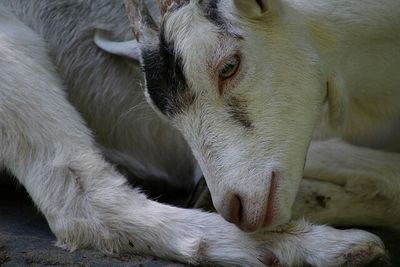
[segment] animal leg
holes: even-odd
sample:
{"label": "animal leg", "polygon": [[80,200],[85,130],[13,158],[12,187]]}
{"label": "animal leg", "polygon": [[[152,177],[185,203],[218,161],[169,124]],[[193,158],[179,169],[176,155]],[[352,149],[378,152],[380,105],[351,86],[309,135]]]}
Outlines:
{"label": "animal leg", "polygon": [[371,199],[366,199],[354,193],[349,191],[343,186],[323,181],[307,179],[303,179],[301,186],[294,205],[292,209],[293,218],[306,218],[314,223],[319,223],[340,226],[383,226],[396,227],[398,221],[394,215],[398,209],[393,201],[383,197],[375,197]]}
{"label": "animal leg", "polygon": [[[67,102],[59,91],[54,89],[37,94],[20,96],[13,90],[7,90],[2,87],[3,97],[1,105],[1,158],[5,165],[25,187],[38,208],[43,212],[60,246],[72,250],[84,247],[92,247],[109,253],[128,252],[147,254],[194,264],[216,264],[224,266],[297,266],[307,263],[316,266],[362,265],[384,254],[383,246],[378,237],[367,232],[356,230],[337,230],[330,227],[314,225],[302,221],[294,222],[274,231],[263,231],[253,234],[244,233],[233,225],[228,223],[218,215],[164,205],[147,199],[144,195],[128,186],[125,178],[115,171],[111,165],[104,161],[91,138],[89,132],[81,122],[78,115]],[[40,85],[44,88],[53,85],[48,81]],[[32,86],[36,83],[31,80],[26,86]]]}
{"label": "animal leg", "polygon": [[[53,136],[56,140],[41,140],[33,139],[31,143],[26,143],[21,136],[14,135],[16,143],[8,144],[7,149],[13,156],[6,159],[6,165],[26,188],[39,209],[43,212],[60,246],[72,250],[84,247],[92,247],[109,253],[128,252],[147,254],[194,264],[216,264],[224,266],[300,266],[306,263],[315,266],[355,266],[364,264],[384,254],[383,246],[378,237],[367,232],[356,230],[337,230],[330,227],[313,225],[302,221],[294,222],[274,231],[264,231],[253,234],[244,233],[221,218],[218,214],[204,213],[200,211],[176,208],[148,200],[144,195],[128,186],[126,180],[101,158],[87,135],[79,134],[81,142],[67,138],[77,128],[72,128],[59,139],[64,130],[61,120],[59,125],[49,125],[45,119],[42,126],[58,126],[62,130]],[[38,137],[34,131],[28,134]]]}
{"label": "animal leg", "polygon": [[[304,214],[321,222],[326,222],[338,224],[377,225],[394,226],[398,224],[400,219],[397,214],[399,201],[400,183],[400,154],[380,151],[350,145],[338,140],[312,142],[309,150],[304,173],[305,181],[302,186],[296,206],[304,206]],[[312,199],[320,203],[320,209],[315,209]]]}

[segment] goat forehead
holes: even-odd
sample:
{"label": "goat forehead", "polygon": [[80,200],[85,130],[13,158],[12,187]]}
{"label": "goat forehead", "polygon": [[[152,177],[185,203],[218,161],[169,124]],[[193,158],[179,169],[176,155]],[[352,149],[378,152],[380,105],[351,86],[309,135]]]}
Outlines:
{"label": "goat forehead", "polygon": [[166,14],[161,29],[159,46],[152,49],[148,49],[143,52],[143,60],[147,86],[147,92],[153,103],[161,112],[170,117],[184,110],[193,103],[196,97],[194,90],[187,85],[198,85],[199,80],[207,81],[209,61],[214,56],[222,37],[226,35],[226,31],[218,24],[215,13],[217,8],[216,3],[210,0],[199,0],[201,1],[189,2]]}
{"label": "goat forehead", "polygon": [[[153,103],[161,112],[170,117],[185,110],[188,106],[192,104],[195,98],[194,92],[189,87],[188,77],[193,77],[191,74],[194,68],[197,72],[201,72],[205,65],[200,59],[205,57],[213,49],[207,44],[212,43],[214,34],[209,34],[215,30],[210,29],[210,24],[196,11],[196,7],[191,4],[183,6],[167,15],[162,25],[160,35],[160,41],[157,47],[146,47],[142,52],[144,74],[145,72],[147,93]],[[201,27],[194,27],[194,23]]]}
{"label": "goat forehead", "polygon": [[218,49],[221,40],[225,33],[215,24],[206,17],[201,7],[196,3],[191,3],[184,6],[168,15],[164,22],[164,35],[167,40],[174,43],[175,54],[181,56],[185,72],[190,83],[191,81],[195,82],[197,81],[191,79],[207,72],[206,68],[210,62],[209,61]]}
{"label": "goat forehead", "polygon": [[211,22],[223,30],[229,30],[231,27],[229,20],[224,17],[223,13],[220,9],[220,6],[225,7],[221,2],[221,0],[199,0],[199,7],[202,11],[205,17]]}
{"label": "goat forehead", "polygon": [[208,19],[203,11],[196,2],[191,2],[188,4],[183,6],[177,10],[166,15],[163,25],[163,32],[167,41],[176,43],[176,52],[179,53],[185,52],[187,47],[195,45],[202,47],[206,44],[212,44],[220,31],[219,28]]}
{"label": "goat forehead", "polygon": [[[195,13],[200,14],[206,19],[210,22],[222,29],[226,29],[230,27],[230,23],[224,16],[220,9],[226,9],[226,5],[224,5],[223,1],[219,0],[191,0],[193,1],[186,0],[179,5],[174,8],[170,9],[169,14],[174,13],[180,13],[180,16],[189,16],[189,17]],[[182,10],[182,12],[176,12]]]}

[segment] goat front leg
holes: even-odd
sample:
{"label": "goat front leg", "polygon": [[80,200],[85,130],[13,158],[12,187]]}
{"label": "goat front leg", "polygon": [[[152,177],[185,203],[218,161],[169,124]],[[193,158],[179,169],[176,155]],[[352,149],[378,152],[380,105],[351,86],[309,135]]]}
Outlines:
{"label": "goat front leg", "polygon": [[[209,263],[227,266],[295,266],[307,263],[316,266],[331,266],[363,264],[385,253],[380,240],[375,236],[364,231],[352,230],[343,231],[324,226],[316,226],[303,222],[292,223],[275,232],[262,232],[254,234],[247,234],[222,219],[219,215],[205,213],[195,210],[180,209],[148,200],[144,195],[128,186],[126,180],[104,161],[84,132],[77,133],[80,141],[67,137],[78,128],[72,127],[60,138],[61,131],[53,136],[54,140],[36,140],[28,146],[22,142],[16,147],[8,145],[8,151],[14,155],[6,161],[8,168],[16,175],[26,188],[36,204],[43,213],[62,247],[72,250],[84,247],[92,247],[110,253],[121,251],[154,255],[160,257],[195,264],[205,264]],[[60,121],[59,129],[67,130]]]}
{"label": "goat front leg", "polygon": [[308,154],[304,174],[305,180],[302,185],[295,207],[295,214],[304,214],[308,217],[319,222],[332,223],[339,225],[367,225],[396,227],[400,221],[398,214],[400,201],[400,154],[380,151],[351,145],[339,140],[330,140],[326,141],[312,141]]}
{"label": "goat front leg", "polygon": [[[125,179],[103,160],[91,143],[68,139],[68,134],[59,139],[59,132],[53,146],[50,139],[42,140],[39,148],[33,143],[29,146],[8,147],[10,152],[14,151],[14,157],[7,161],[7,166],[25,186],[36,204],[43,213],[62,247],[72,250],[84,247],[91,247],[110,253],[121,251],[154,255],[160,257],[195,264],[205,264],[209,263],[227,266],[297,266],[306,263],[316,266],[334,266],[363,264],[385,253],[380,240],[375,236],[364,231],[352,230],[343,231],[324,226],[316,226],[303,222],[292,223],[275,232],[262,232],[254,234],[247,234],[222,219],[219,215],[200,212],[196,210],[180,209],[148,200],[144,195],[128,186]],[[80,139],[90,139],[87,135],[80,133]],[[76,128],[70,128],[68,133],[74,132]]]}
{"label": "goat front leg", "polygon": [[45,216],[60,246],[72,250],[84,247],[91,247],[110,253],[127,252],[147,254],[194,264],[216,264],[226,266],[296,266],[305,263],[317,266],[355,266],[364,264],[384,253],[383,247],[378,237],[367,232],[356,230],[338,230],[325,226],[312,225],[301,221],[292,223],[275,232],[264,231],[254,234],[247,234],[222,219],[219,215],[168,206],[149,200],[141,193],[130,188],[125,179],[111,165],[104,161],[87,130],[74,110],[60,94],[54,91],[47,94],[35,94],[18,100],[26,102],[23,109],[13,105],[16,95],[8,95],[6,103],[0,103],[0,107],[3,111],[0,115],[1,150],[0,159],[25,187],[35,203]]}

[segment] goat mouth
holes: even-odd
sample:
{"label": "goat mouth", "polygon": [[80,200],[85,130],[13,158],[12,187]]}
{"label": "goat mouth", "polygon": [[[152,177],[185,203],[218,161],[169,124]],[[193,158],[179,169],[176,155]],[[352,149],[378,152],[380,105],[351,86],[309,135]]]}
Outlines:
{"label": "goat mouth", "polygon": [[268,195],[267,204],[267,208],[264,215],[264,220],[262,226],[263,227],[267,227],[273,224],[274,218],[276,214],[276,203],[277,185],[278,187],[277,180],[277,173],[278,172],[274,171],[272,173],[269,190]]}
{"label": "goat mouth", "polygon": [[329,100],[331,87],[332,85],[330,80],[328,80],[326,81],[325,92],[325,97],[323,101],[323,105],[324,104],[328,103]]}
{"label": "goat mouth", "polygon": [[278,182],[278,176],[277,172],[273,171],[271,177],[268,193],[265,195],[267,196],[264,203],[266,203],[266,208],[262,210],[262,211],[259,215],[258,219],[253,223],[249,223],[242,220],[239,228],[246,232],[254,232],[264,227],[269,227],[274,223],[276,215],[277,200],[276,198]]}

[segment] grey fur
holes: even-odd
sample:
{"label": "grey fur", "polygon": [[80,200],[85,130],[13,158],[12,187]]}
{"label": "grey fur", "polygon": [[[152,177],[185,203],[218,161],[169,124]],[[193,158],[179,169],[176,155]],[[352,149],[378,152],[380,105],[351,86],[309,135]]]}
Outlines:
{"label": "grey fur", "polygon": [[[133,38],[124,6],[123,1],[103,0],[64,0],[58,1],[36,0],[2,0],[0,2],[12,10],[19,18],[47,41],[52,58],[67,86],[69,99],[82,115],[90,127],[94,132],[96,140],[101,144],[107,157],[141,178],[148,177],[155,177],[165,179],[177,186],[190,186],[192,182],[192,177],[196,164],[190,151],[180,135],[164,121],[158,117],[145,101],[142,90],[142,76],[138,63],[133,61],[105,53],[96,47],[93,41],[94,29],[99,28],[104,29],[112,33],[112,38],[116,40],[125,40]],[[159,15],[155,1],[148,1],[150,9],[155,16]]]}

